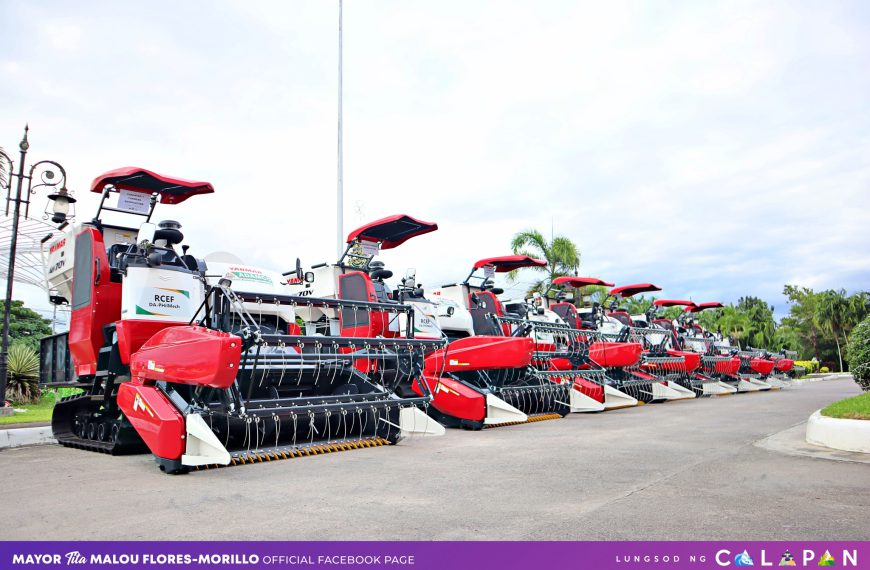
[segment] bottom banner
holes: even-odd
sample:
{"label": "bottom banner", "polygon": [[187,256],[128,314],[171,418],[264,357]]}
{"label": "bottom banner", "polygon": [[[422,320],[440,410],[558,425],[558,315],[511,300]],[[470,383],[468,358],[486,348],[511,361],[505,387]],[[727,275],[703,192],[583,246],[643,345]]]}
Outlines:
{"label": "bottom banner", "polygon": [[413,568],[417,570],[440,569],[531,569],[544,567],[605,569],[610,568],[714,568],[760,566],[870,568],[865,542],[583,542],[208,542],[34,542],[0,542],[0,569],[17,568],[57,568],[70,566],[82,569],[101,568],[163,568],[168,569],[198,567],[265,569],[299,568],[314,569],[332,568],[379,569]]}

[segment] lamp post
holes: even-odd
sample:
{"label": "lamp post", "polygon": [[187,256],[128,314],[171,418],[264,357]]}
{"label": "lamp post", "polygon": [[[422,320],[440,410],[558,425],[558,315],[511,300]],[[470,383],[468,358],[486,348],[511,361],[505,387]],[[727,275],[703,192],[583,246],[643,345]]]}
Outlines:
{"label": "lamp post", "polygon": [[[49,191],[49,206],[45,208],[44,219],[50,216],[53,223],[64,224],[74,217],[74,199],[66,187],[66,171],[59,163],[49,160],[44,160],[34,163],[25,174],[26,155],[29,148],[28,135],[29,127],[25,126],[23,138],[19,144],[20,155],[17,171],[11,158],[4,152],[0,150],[0,157],[7,175],[5,180],[0,180],[0,188],[7,189],[6,208],[5,216],[9,214],[12,205],[12,232],[9,250],[9,258],[2,329],[2,343],[0,343],[0,415],[4,415],[8,370],[9,330],[14,278],[15,262],[21,205],[25,204],[24,215],[26,219],[29,215],[30,197],[42,188]],[[13,178],[17,180],[14,197],[11,191]],[[26,180],[27,185],[25,190],[24,184]]]}

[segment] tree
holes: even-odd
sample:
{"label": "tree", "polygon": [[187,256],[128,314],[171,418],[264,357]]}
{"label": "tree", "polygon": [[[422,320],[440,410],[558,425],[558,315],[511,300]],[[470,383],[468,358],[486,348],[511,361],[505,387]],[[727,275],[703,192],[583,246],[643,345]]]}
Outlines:
{"label": "tree", "polygon": [[786,284],[783,290],[783,294],[788,297],[790,305],[790,325],[796,329],[798,335],[811,354],[818,360],[822,360],[820,349],[821,332],[818,320],[818,312],[816,307],[818,303],[818,296],[812,289]]}
{"label": "tree", "polygon": [[31,403],[39,401],[41,393],[39,386],[39,359],[37,351],[22,343],[17,343],[9,347],[8,356],[7,397],[12,401],[18,403]]}
{"label": "tree", "polygon": [[[24,344],[37,351],[39,350],[40,339],[53,333],[50,324],[50,320],[44,318],[34,311],[24,306],[23,301],[13,300],[10,315],[10,327],[9,331],[10,339],[10,343],[19,343]],[[4,310],[5,306],[4,302],[0,300],[0,313]]]}
{"label": "tree", "polygon": [[[555,278],[560,276],[576,274],[580,264],[580,254],[578,248],[569,238],[562,236],[554,236],[551,241],[547,241],[539,231],[531,229],[520,232],[513,236],[511,246],[513,253],[517,255],[526,255],[530,257],[547,261],[547,267],[533,268],[535,270],[546,273],[546,277],[535,282],[529,289],[527,295],[535,292],[546,293]],[[517,272],[513,271],[508,274],[509,280],[515,280]]]}
{"label": "tree", "polygon": [[636,295],[620,301],[619,306],[631,315],[638,315],[645,314],[657,297],[653,296]]}
{"label": "tree", "polygon": [[846,351],[846,356],[850,369],[856,382],[862,389],[866,391],[870,390],[870,317],[867,317],[855,327],[849,339]]}
{"label": "tree", "polygon": [[817,314],[817,320],[822,330],[832,338],[836,345],[839,364],[839,371],[843,372],[843,362],[842,349],[840,341],[841,337],[845,340],[845,329],[850,318],[850,306],[844,290],[837,291],[826,290],[819,295],[819,301],[816,306]]}

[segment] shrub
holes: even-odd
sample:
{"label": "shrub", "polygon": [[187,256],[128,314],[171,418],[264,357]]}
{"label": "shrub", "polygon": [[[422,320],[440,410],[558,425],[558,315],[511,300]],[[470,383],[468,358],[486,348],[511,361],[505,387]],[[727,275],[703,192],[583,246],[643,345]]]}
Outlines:
{"label": "shrub", "polygon": [[811,374],[817,372],[819,367],[819,362],[810,360],[805,361],[795,361],[795,365],[804,368],[807,374]]}
{"label": "shrub", "polygon": [[39,359],[36,351],[21,342],[11,345],[8,351],[7,398],[15,403],[31,403],[40,401],[41,391],[38,383],[39,375]]}
{"label": "shrub", "polygon": [[850,370],[856,382],[862,389],[866,391],[870,390],[870,316],[855,327],[851,334],[846,350],[846,359],[848,362]]}
{"label": "shrub", "polygon": [[830,369],[826,366],[822,366],[820,370],[821,373],[826,373],[830,372]]}

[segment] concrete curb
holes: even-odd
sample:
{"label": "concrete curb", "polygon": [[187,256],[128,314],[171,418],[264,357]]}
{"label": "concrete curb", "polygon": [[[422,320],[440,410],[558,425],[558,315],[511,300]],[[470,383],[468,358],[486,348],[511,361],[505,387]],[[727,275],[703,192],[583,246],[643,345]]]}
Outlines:
{"label": "concrete curb", "polygon": [[817,410],[809,418],[806,430],[806,441],[811,444],[846,451],[866,453],[870,453],[870,420],[857,420],[832,418],[820,415],[821,410]]}
{"label": "concrete curb", "polygon": [[41,427],[23,428],[0,430],[0,449],[35,445],[52,444],[57,442],[53,437],[51,426],[43,426]]}

